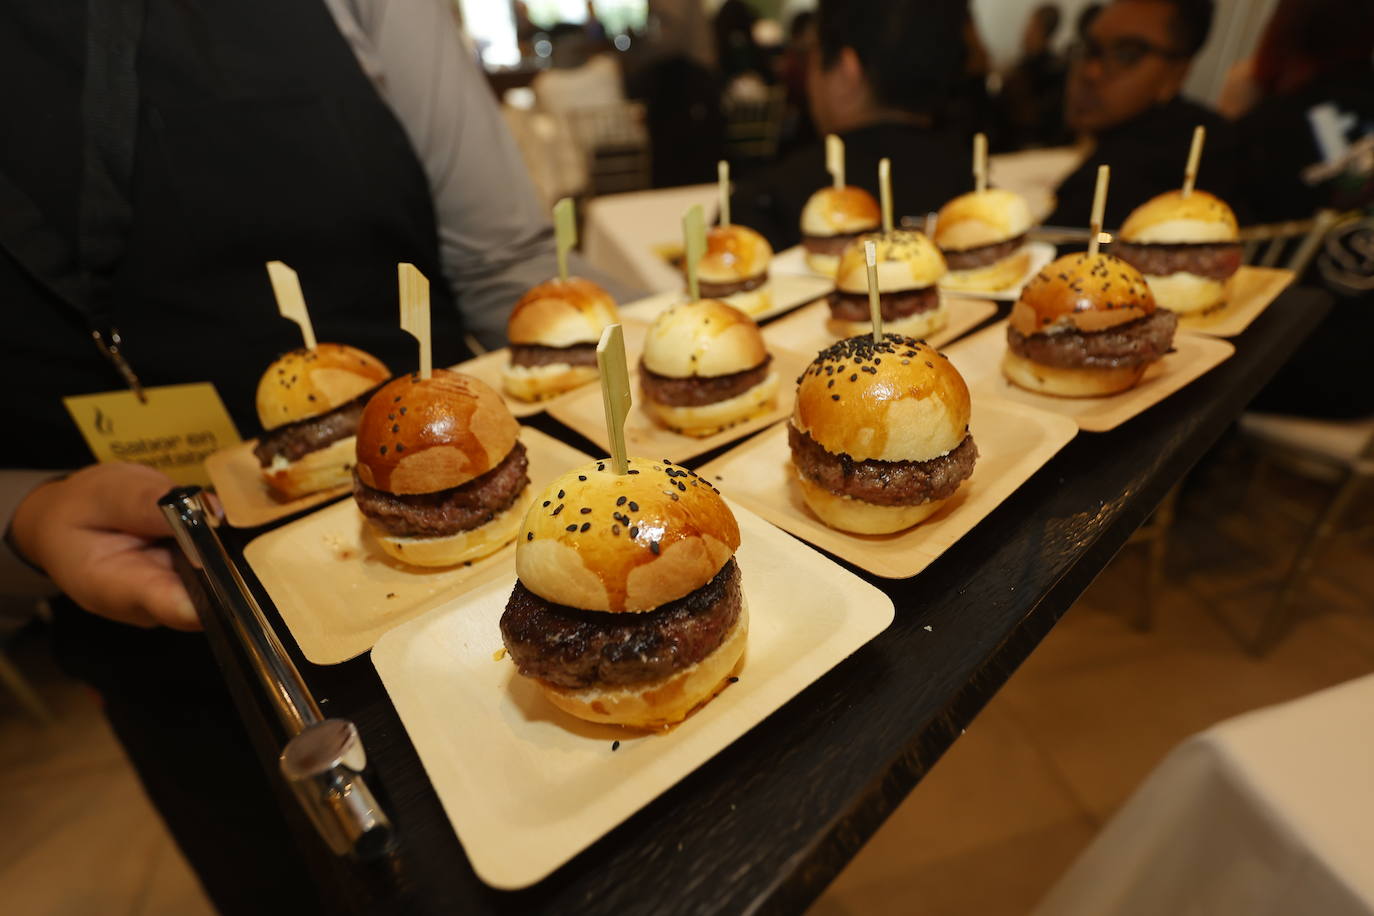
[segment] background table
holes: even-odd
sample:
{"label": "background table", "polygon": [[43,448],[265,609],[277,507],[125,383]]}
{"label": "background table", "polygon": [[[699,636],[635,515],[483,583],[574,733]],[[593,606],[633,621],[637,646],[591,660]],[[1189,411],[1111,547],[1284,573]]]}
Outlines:
{"label": "background table", "polygon": [[[403,844],[395,857],[366,869],[330,857],[283,788],[281,797],[326,903],[343,912],[583,913],[796,912],[814,899],[957,737],[1172,487],[1222,433],[1328,310],[1331,300],[1315,290],[1297,289],[1286,293],[1238,339],[1236,356],[1166,401],[1108,434],[1082,434],[946,554],[913,580],[876,580],[898,607],[895,624],[729,748],[535,887],[516,893],[494,892],[474,876],[393,708],[366,657],[327,669],[296,661],[325,711],[355,720],[368,749],[372,785],[394,820]],[[281,739],[240,665],[231,663],[226,673],[268,772],[274,773]],[[228,532],[232,551],[253,533]],[[249,573],[247,577],[270,616],[275,613]],[[535,418],[549,432],[561,429],[548,418]]]}

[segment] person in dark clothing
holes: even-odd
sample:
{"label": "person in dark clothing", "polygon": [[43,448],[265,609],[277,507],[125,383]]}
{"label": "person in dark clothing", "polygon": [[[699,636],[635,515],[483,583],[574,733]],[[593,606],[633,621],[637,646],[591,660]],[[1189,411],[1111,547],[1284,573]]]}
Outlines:
{"label": "person in dark clothing", "polygon": [[[837,0],[822,0],[817,11],[817,47],[808,69],[808,94],[811,112],[820,134],[838,133],[846,141],[846,181],[877,194],[877,161],[891,157],[895,216],[922,217],[969,187],[969,137],[944,122],[942,103],[963,72],[965,3],[958,0],[890,0],[882,3],[852,4]],[[800,214],[810,194],[830,181],[825,170],[823,142],[818,141],[797,150],[767,172],[737,184],[731,203],[733,220],[763,233],[777,250],[800,243]]]}
{"label": "person in dark clothing", "polygon": [[1212,21],[1212,0],[1116,0],[1098,12],[1074,49],[1065,100],[1065,117],[1070,128],[1095,140],[1094,152],[1057,188],[1057,207],[1048,221],[1051,225],[1084,226],[1089,218],[1098,167],[1105,162],[1112,170],[1104,225],[1117,227],[1136,206],[1180,184],[1195,126],[1207,127],[1207,141],[1200,170],[1199,186],[1229,202],[1243,222],[1247,217],[1237,178],[1238,144],[1230,124],[1210,110],[1179,96],[1192,60],[1205,44]]}
{"label": "person in dark clothing", "polygon": [[1001,139],[1005,148],[1018,149],[1069,144],[1073,139],[1063,119],[1062,109],[1067,73],[1065,61],[1050,47],[1062,17],[1058,5],[1047,3],[1036,8],[1027,21],[1022,40],[1022,57],[1005,76],[999,100],[1004,125]]}

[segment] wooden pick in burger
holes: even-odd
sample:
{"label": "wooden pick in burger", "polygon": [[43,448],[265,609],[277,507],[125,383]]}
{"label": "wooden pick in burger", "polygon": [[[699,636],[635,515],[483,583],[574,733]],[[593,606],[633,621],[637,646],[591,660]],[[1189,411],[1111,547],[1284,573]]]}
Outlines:
{"label": "wooden pick in burger", "polygon": [[419,345],[419,374],[421,379],[429,379],[432,375],[432,352],[429,285],[429,281],[413,264],[399,263],[398,268],[400,307],[400,327],[415,337]]}
{"label": "wooden pick in burger", "polygon": [[698,266],[706,247],[704,216],[700,205],[693,205],[685,214],[683,220],[684,244],[684,255],[690,301],[700,300],[698,276]]}
{"label": "wooden pick in burger", "polygon": [[574,205],[572,198],[562,198],[555,205],[553,209],[558,270],[559,279],[566,283],[568,279],[568,252],[577,244],[577,236]]}
{"label": "wooden pick in burger", "polygon": [[879,181],[882,230],[884,234],[890,234],[893,230],[893,213],[890,160],[885,157],[880,159],[878,173]]}
{"label": "wooden pick in burger", "polygon": [[975,191],[980,192],[986,191],[988,184],[987,139],[985,133],[979,132],[974,136],[973,167],[973,172],[975,180]]}
{"label": "wooden pick in burger", "polygon": [[830,134],[826,136],[826,170],[832,176],[833,186],[837,190],[845,187],[845,148],[842,140],[838,135]]}
{"label": "wooden pick in burger", "polygon": [[1088,248],[1089,257],[1098,255],[1101,242],[1102,228],[1110,171],[1109,166],[1104,164],[1099,167],[1090,222],[1090,236]]}
{"label": "wooden pick in burger", "polygon": [[1197,125],[1195,129],[1186,166],[1184,179],[1181,191],[1181,197],[1189,197],[1194,189],[1200,162],[1200,158],[1205,141],[1205,129],[1204,125]]}
{"label": "wooden pick in burger", "polygon": [[613,323],[603,330],[596,352],[612,463],[614,472],[620,476],[628,473],[627,447],[624,432],[624,424],[632,403],[622,325]]}
{"label": "wooden pick in burger", "polygon": [[876,247],[872,239],[864,242],[865,257],[867,269],[868,291],[873,340],[875,344],[882,343],[884,338],[880,302],[880,293],[878,283],[876,263]]}
{"label": "wooden pick in burger", "polygon": [[719,225],[724,227],[731,225],[730,204],[730,169],[728,161],[720,160],[718,166]]}
{"label": "wooden pick in burger", "polygon": [[269,261],[266,265],[274,295],[280,314],[298,325],[301,331],[305,347],[309,350],[316,350],[317,341],[297,274],[293,269],[280,261]]}

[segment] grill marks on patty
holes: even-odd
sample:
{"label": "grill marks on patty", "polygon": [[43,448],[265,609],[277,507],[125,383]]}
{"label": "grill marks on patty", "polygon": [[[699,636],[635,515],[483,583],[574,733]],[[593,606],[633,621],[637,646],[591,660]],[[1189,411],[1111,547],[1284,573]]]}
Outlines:
{"label": "grill marks on patty", "polygon": [[[919,289],[897,292],[880,292],[880,309],[883,320],[894,320],[938,308],[940,304],[940,294],[936,285]],[[834,290],[828,300],[832,317],[838,320],[864,322],[870,319],[868,293],[853,293]]]}
{"label": "grill marks on patty", "polygon": [[846,247],[864,234],[874,231],[879,227],[875,226],[854,232],[828,236],[820,236],[804,234],[802,238],[802,244],[805,250],[814,254],[832,255],[838,257],[842,255]]}
{"label": "grill marks on patty", "polygon": [[732,557],[710,582],[677,600],[645,613],[612,613],[582,610],[552,603],[531,592],[518,579],[499,624],[505,645],[520,673],[569,689],[597,685],[634,685],[663,679],[704,659],[722,644],[739,618],[742,602],[741,575]]}
{"label": "grill marks on patty", "polygon": [[1025,234],[1007,241],[963,250],[943,251],[947,267],[952,271],[972,270],[990,265],[1014,254],[1025,243]]}
{"label": "grill marks on patty", "polygon": [[1008,326],[1008,346],[1016,354],[1040,364],[1062,368],[1115,368],[1140,365],[1156,361],[1170,351],[1178,319],[1175,312],[1158,307],[1150,316],[1100,331],[1086,332],[1070,329],[1047,333],[1023,334],[1013,327]]}
{"label": "grill marks on patty", "polygon": [[392,494],[364,485],[354,472],[354,494],[360,510],[374,526],[391,535],[406,537],[432,537],[447,536],[478,527],[510,507],[529,483],[526,450],[518,441],[502,462],[484,474],[460,486],[432,493],[408,495]]}
{"label": "grill marks on patty", "polygon": [[877,505],[890,506],[916,505],[950,497],[972,473],[979,452],[970,434],[966,435],[960,444],[945,455],[926,461],[885,461],[872,459],[859,461],[844,453],[835,454],[828,451],[810,436],[788,423],[788,436],[794,464],[802,475],[829,491]]}
{"label": "grill marks on patty", "polygon": [[382,385],[378,385],[361,394],[357,398],[321,415],[293,422],[264,433],[253,452],[262,467],[268,467],[279,454],[288,461],[296,461],[308,454],[356,434],[366,402]]}
{"label": "grill marks on patty", "polygon": [[719,376],[692,376],[684,378],[677,378],[659,375],[647,369],[641,360],[640,369],[640,381],[645,397],[660,404],[675,407],[696,407],[721,402],[737,396],[761,383],[767,376],[772,359],[771,354],[758,366],[736,373]]}
{"label": "grill marks on patty", "polygon": [[1174,273],[1185,272],[1218,280],[1226,280],[1241,267],[1242,247],[1237,243],[1195,244],[1136,244],[1117,242],[1112,245],[1112,253],[1145,274],[1155,276],[1167,276]]}
{"label": "grill marks on patty", "polygon": [[523,345],[511,344],[510,349],[510,361],[513,366],[535,367],[565,364],[578,367],[589,366],[596,367],[596,343],[583,343],[565,347],[553,347],[538,345]]}
{"label": "grill marks on patty", "polygon": [[737,281],[719,282],[712,282],[699,279],[698,284],[701,298],[724,298],[738,293],[752,291],[761,287],[768,282],[768,276],[766,270],[763,274]]}

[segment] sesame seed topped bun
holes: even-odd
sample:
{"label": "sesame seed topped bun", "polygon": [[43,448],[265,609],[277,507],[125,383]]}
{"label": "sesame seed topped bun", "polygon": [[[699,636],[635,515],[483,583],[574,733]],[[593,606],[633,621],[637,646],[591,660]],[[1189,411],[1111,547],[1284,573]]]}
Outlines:
{"label": "sesame seed topped bun", "polygon": [[620,320],[614,299],[597,283],[578,277],[569,277],[567,282],[556,278],[532,287],[516,304],[508,320],[507,334],[511,344],[551,347],[565,347],[587,343],[596,343],[605,327]]}
{"label": "sesame seed topped bun", "polygon": [[1148,284],[1135,268],[1118,258],[1104,253],[1093,255],[1081,253],[1062,256],[1047,266],[1026,285],[1010,314],[1010,325],[1023,334],[1048,333],[1067,328],[1085,332],[1100,331],[1148,316],[1155,311],[1156,304]]}
{"label": "sesame seed topped bun", "polygon": [[1004,189],[989,189],[963,194],[946,203],[939,212],[934,241],[942,251],[961,251],[1008,241],[1023,235],[1030,229],[1032,221],[1028,205],[1020,195]]}
{"label": "sesame seed topped bun", "polygon": [[889,233],[873,233],[862,236],[848,247],[842,256],[836,277],[838,290],[850,293],[867,293],[868,279],[864,245],[865,241],[874,241],[876,245],[877,272],[879,287],[882,292],[898,292],[934,286],[946,272],[945,260],[939,250],[924,233],[912,230],[896,229]]}
{"label": "sesame seed topped bun", "polygon": [[334,343],[320,343],[312,350],[303,348],[289,352],[270,365],[261,377],[256,396],[256,407],[263,429],[269,431],[285,425],[324,414],[348,403],[389,378],[391,374],[386,366],[370,354],[350,346]]}
{"label": "sesame seed topped bun", "polygon": [[801,230],[803,234],[822,237],[854,233],[872,230],[880,225],[881,214],[877,201],[864,189],[850,185],[838,189],[831,186],[823,187],[811,195],[804,207],[801,218]]}
{"label": "sesame seed topped bun", "polygon": [[717,300],[703,299],[672,306],[659,315],[647,334],[642,359],[644,366],[651,372],[672,378],[709,377],[728,375],[756,367],[767,358],[768,352],[757,324],[740,310]]}
{"label": "sesame seed topped bun", "polygon": [[1120,241],[1138,244],[1200,244],[1229,243],[1238,241],[1238,224],[1234,213],[1226,203],[1210,193],[1195,190],[1185,198],[1179,189],[1159,195],[1136,208],[1127,219],[1119,234]]}

